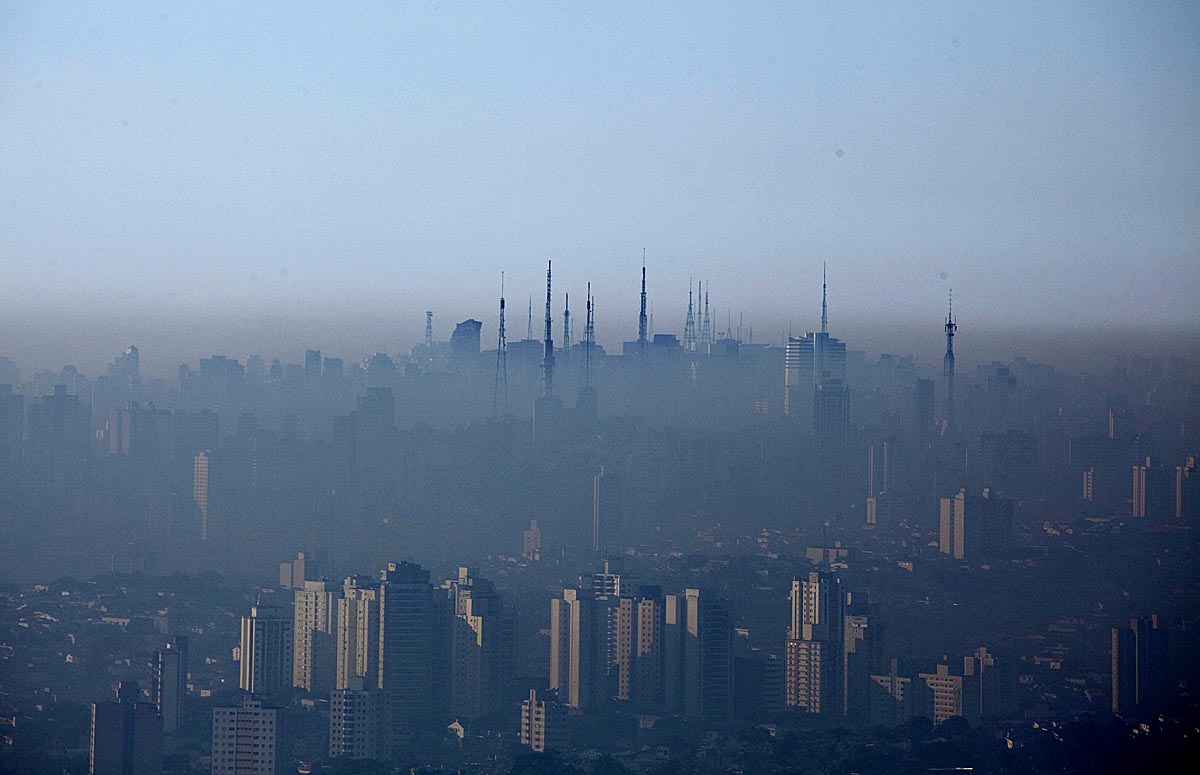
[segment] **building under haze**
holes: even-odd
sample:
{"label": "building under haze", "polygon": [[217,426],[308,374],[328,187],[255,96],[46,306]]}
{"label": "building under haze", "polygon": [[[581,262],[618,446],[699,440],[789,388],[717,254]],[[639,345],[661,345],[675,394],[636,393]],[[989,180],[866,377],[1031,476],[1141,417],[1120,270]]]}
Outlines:
{"label": "building under haze", "polygon": [[791,591],[791,620],[786,647],[785,676],[785,700],[787,706],[818,714],[841,715],[844,709],[843,700],[844,679],[843,642],[845,635],[845,595],[839,578],[829,573],[813,571],[805,578],[793,579]]}
{"label": "building under haze", "polygon": [[283,753],[280,739],[282,714],[279,709],[268,706],[260,699],[248,695],[236,706],[214,708],[212,720],[211,775],[282,775]]}
{"label": "building under haze", "polygon": [[139,701],[140,693],[136,682],[121,682],[117,690],[116,701],[93,703],[91,707],[90,775],[154,775],[162,771],[162,723],[154,705]]}
{"label": "building under haze", "polygon": [[258,604],[252,607],[250,615],[242,617],[241,626],[239,685],[242,690],[253,694],[272,695],[287,692],[292,685],[294,665],[294,632],[293,611],[275,606]]}

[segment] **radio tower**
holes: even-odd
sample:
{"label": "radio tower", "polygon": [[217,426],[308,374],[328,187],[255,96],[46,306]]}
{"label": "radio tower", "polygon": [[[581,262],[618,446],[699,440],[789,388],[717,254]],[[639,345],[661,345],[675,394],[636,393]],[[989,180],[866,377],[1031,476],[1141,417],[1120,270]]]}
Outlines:
{"label": "radio tower", "polygon": [[548,261],[546,295],[544,338],[543,379],[543,396],[550,397],[553,393],[554,347],[552,335],[551,300],[551,274],[552,262]]}
{"label": "radio tower", "polygon": [[828,317],[827,319],[826,272],[825,265],[823,262],[822,302],[821,325],[821,333],[828,333],[827,329]]}
{"label": "radio tower", "polygon": [[565,296],[563,319],[563,345],[562,350],[569,364],[571,357],[570,353],[572,345],[571,336],[571,314],[569,308],[569,292]]}
{"label": "radio tower", "polygon": [[434,360],[433,345],[433,310],[426,310],[425,340],[425,348],[429,367],[432,369]]}
{"label": "radio tower", "polygon": [[505,305],[504,288],[504,274],[502,271],[502,286],[499,307],[499,323],[497,357],[493,405],[493,420],[497,418],[499,397],[502,388],[504,396],[505,412],[506,417],[508,413],[508,403],[506,361]]}
{"label": "radio tower", "polygon": [[709,312],[709,291],[705,288],[704,295],[704,305],[702,329],[702,340],[705,352],[709,350],[714,339],[711,319]]}
{"label": "radio tower", "polygon": [[589,281],[587,289],[585,327],[583,337],[583,355],[582,382],[577,399],[577,407],[584,409],[590,414],[594,416],[596,409],[596,397],[592,382],[592,357],[595,338],[594,323],[594,301],[591,295]]}
{"label": "radio tower", "polygon": [[689,296],[684,333],[684,350],[688,352],[695,352],[697,348],[697,337],[696,333],[693,300],[693,292],[689,281]]}
{"label": "radio tower", "polygon": [[526,340],[532,340],[532,298],[530,295],[529,304],[528,318],[527,329],[527,333]]}
{"label": "radio tower", "polygon": [[644,357],[647,340],[647,318],[646,285],[645,248],[643,254],[643,260],[641,284],[640,305],[640,309],[638,331],[638,349],[639,357]]}
{"label": "radio tower", "polygon": [[945,395],[944,400],[946,425],[948,429],[952,428],[954,423],[955,367],[955,358],[953,350],[953,339],[958,329],[953,315],[952,302],[952,288],[949,299],[949,309],[944,328],[946,339],[946,351],[943,363],[943,372]]}

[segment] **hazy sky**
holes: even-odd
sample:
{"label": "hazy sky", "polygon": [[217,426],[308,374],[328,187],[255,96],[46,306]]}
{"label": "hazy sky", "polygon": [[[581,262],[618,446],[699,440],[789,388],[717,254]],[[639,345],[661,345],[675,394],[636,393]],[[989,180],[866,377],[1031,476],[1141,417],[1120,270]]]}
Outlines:
{"label": "hazy sky", "polygon": [[[710,280],[717,309],[752,314],[761,340],[817,324],[821,261],[829,261],[833,323],[939,318],[951,283],[962,315],[979,325],[1200,324],[1200,3],[788,3],[667,4],[322,4],[0,4],[0,308],[35,329],[45,320],[219,319],[223,316],[396,320],[390,335],[418,337],[426,306],[445,324],[473,315],[493,325],[500,270],[506,271],[517,336],[524,334],[527,297],[543,293],[545,260],[556,261],[556,312],[567,289],[580,322],[585,281],[597,290],[602,342],[632,338],[636,326],[637,272],[646,247],[658,331],[681,331],[689,277]],[[15,349],[0,333],[0,353]]]}

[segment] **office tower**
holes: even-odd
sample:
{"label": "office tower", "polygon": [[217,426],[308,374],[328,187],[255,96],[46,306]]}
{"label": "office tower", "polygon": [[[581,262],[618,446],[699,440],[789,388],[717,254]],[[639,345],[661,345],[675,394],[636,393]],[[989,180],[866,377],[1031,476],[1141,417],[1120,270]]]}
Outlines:
{"label": "office tower", "polygon": [[332,581],[305,581],[303,589],[294,590],[294,662],[292,686],[324,696],[336,685],[337,663],[338,604],[342,594],[342,585]]}
{"label": "office tower", "polygon": [[473,319],[469,319],[457,324],[452,334],[450,342],[449,355],[451,363],[459,366],[473,364],[479,355],[481,344],[481,322]]}
{"label": "office tower", "polygon": [[199,514],[200,521],[199,530],[201,540],[210,540],[210,478],[212,453],[208,451],[195,453],[193,469],[193,499]]}
{"label": "office tower", "polygon": [[1131,619],[1127,627],[1113,627],[1111,642],[1112,683],[1111,688],[1113,714],[1121,716],[1152,715],[1168,697],[1170,684],[1167,633],[1159,627],[1158,616]]}
{"label": "office tower", "polygon": [[836,492],[844,476],[848,449],[850,416],[848,387],[842,379],[826,378],[819,383],[814,392],[814,429],[822,479],[830,490]]}
{"label": "office tower", "polygon": [[963,676],[952,674],[947,664],[938,664],[934,673],[921,673],[917,676],[925,684],[929,697],[929,708],[934,723],[939,724],[950,718],[964,715],[964,697]]}
{"label": "office tower", "polygon": [[1010,717],[1017,709],[1016,696],[1017,676],[1014,664],[989,652],[987,648],[981,646],[972,654],[964,658],[964,713],[967,717],[989,719]]}
{"label": "office tower", "polygon": [[732,633],[729,610],[726,604],[707,592],[692,588],[679,595],[668,595],[665,599],[665,667],[664,690],[668,710],[691,717],[715,720],[729,719],[732,712]]}
{"label": "office tower", "polygon": [[804,579],[793,579],[791,594],[791,623],[786,653],[785,700],[789,707],[804,709],[808,712],[839,715],[844,711],[842,696],[844,678],[843,651],[844,629],[844,595],[840,579],[829,573],[813,571]]}
{"label": "office tower", "polygon": [[952,431],[955,427],[955,414],[954,410],[955,390],[955,359],[953,349],[953,341],[957,328],[952,309],[952,293],[951,293],[949,310],[944,326],[946,341],[946,350],[943,361],[943,418],[946,429]]}
{"label": "office tower", "polygon": [[512,664],[512,632],[508,624],[501,597],[491,582],[476,576],[469,568],[461,567],[457,577],[443,584],[450,606],[450,711],[459,718],[477,718],[496,709],[504,689],[511,680]]}
{"label": "office tower", "polygon": [[279,586],[285,589],[294,589],[298,590],[304,589],[306,581],[316,581],[322,578],[322,565],[312,557],[307,556],[305,552],[298,552],[296,560],[280,562],[280,577]]}
{"label": "office tower", "polygon": [[418,723],[427,715],[432,696],[432,592],[428,571],[414,562],[388,563],[381,573],[379,601],[381,644],[379,658],[379,685],[384,694],[386,720],[389,736]]}
{"label": "office tower", "polygon": [[956,559],[977,562],[982,560],[1003,558],[1009,547],[1013,530],[1013,504],[1011,500],[993,496],[986,488],[981,496],[968,496],[963,489],[953,498],[942,498],[940,504],[939,551]]}
{"label": "office tower", "polygon": [[865,605],[857,604],[855,595],[848,606],[844,621],[843,650],[843,707],[846,717],[856,723],[867,723],[869,715],[870,676],[883,670],[883,641],[878,614]]}
{"label": "office tower", "polygon": [[341,600],[337,600],[337,666],[336,689],[348,689],[356,685],[356,679],[361,679],[362,685],[368,688],[379,688],[379,656],[380,640],[378,598],[380,584],[366,577],[352,576],[344,580]]}
{"label": "office tower", "polygon": [[618,671],[617,699],[632,702],[636,708],[651,710],[661,709],[664,703],[665,635],[665,603],[661,588],[652,586],[643,586],[633,595],[620,597],[617,602],[616,662]]}
{"label": "office tower", "polygon": [[823,272],[821,329],[817,332],[809,332],[802,337],[789,337],[785,351],[785,389],[784,400],[785,414],[798,420],[806,427],[817,431],[819,443],[823,445],[823,458],[829,461],[828,472],[835,472],[839,461],[830,458],[844,453],[845,442],[848,431],[849,404],[846,383],[846,344],[828,334],[827,291]]}
{"label": "office tower", "polygon": [[212,733],[212,775],[275,775],[282,773],[281,714],[279,709],[265,705],[262,700],[251,696],[245,696],[238,707],[214,707]]}
{"label": "office tower", "polygon": [[903,725],[915,717],[924,716],[930,713],[927,687],[923,680],[915,680],[911,677],[898,675],[897,661],[892,659],[888,674],[871,674],[869,689],[869,725],[892,727]]}
{"label": "office tower", "polygon": [[188,640],[186,636],[175,636],[168,641],[165,648],[154,653],[152,660],[152,672],[150,686],[150,701],[155,705],[162,720],[163,731],[169,733],[179,732],[182,713],[183,699],[187,692],[188,658]]}
{"label": "office tower", "polygon": [[611,600],[605,596],[598,596],[589,590],[565,589],[561,596],[551,599],[550,658],[550,688],[557,691],[559,699],[567,706],[576,709],[588,709],[603,705],[609,699],[608,678],[610,660],[608,634],[610,618]]}
{"label": "office tower", "polygon": [[162,771],[162,723],[153,704],[138,702],[138,686],[136,682],[121,682],[118,687],[116,701],[93,703],[91,708],[90,762],[89,775],[153,775]]}
{"label": "office tower", "polygon": [[23,396],[13,393],[12,384],[0,384],[0,507],[16,497],[21,477],[24,442],[24,426],[25,410]]}
{"label": "office tower", "polygon": [[541,559],[541,535],[537,520],[531,520],[529,528],[524,532],[522,556],[526,559],[535,561]]}
{"label": "office tower", "polygon": [[355,677],[352,686],[337,688],[331,693],[329,719],[329,756],[334,757],[345,757],[351,759],[383,759],[386,755],[385,713],[382,694],[377,688],[366,685],[361,677]]}
{"label": "office tower", "polygon": [[242,617],[240,652],[240,688],[249,693],[266,695],[286,692],[292,685],[293,668],[294,636],[292,611],[274,606],[258,604],[252,607],[250,615]]}
{"label": "office tower", "polygon": [[1182,519],[1182,506],[1181,499],[1176,497],[1177,487],[1177,471],[1168,467],[1151,465],[1150,458],[1146,458],[1143,462],[1132,467],[1133,480],[1132,493],[1132,516],[1139,519],[1144,518],[1162,522]]}
{"label": "office tower", "polygon": [[565,718],[561,705],[553,699],[539,699],[536,690],[531,689],[528,698],[522,702],[520,740],[521,744],[539,753],[560,748],[565,743]]}

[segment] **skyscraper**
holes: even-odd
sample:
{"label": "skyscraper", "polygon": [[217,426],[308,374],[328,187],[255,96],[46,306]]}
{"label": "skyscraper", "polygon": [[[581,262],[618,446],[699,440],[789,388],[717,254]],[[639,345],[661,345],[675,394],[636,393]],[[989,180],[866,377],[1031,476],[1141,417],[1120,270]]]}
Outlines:
{"label": "skyscraper", "polygon": [[665,669],[664,690],[668,709],[690,717],[717,720],[728,719],[732,713],[732,630],[728,606],[710,593],[690,587],[679,595],[668,595],[665,599]]}
{"label": "skyscraper", "polygon": [[188,640],[186,636],[175,636],[168,641],[164,649],[156,651],[153,656],[150,687],[150,700],[155,705],[162,719],[163,731],[170,733],[179,731],[182,712],[183,699],[187,691],[188,655]]}
{"label": "skyscraper", "polygon": [[609,662],[608,635],[609,611],[613,603],[607,596],[597,595],[589,590],[565,589],[561,596],[551,599],[551,622],[550,689],[557,690],[560,700],[570,708],[581,709],[598,707],[608,700],[608,674]]}
{"label": "skyscraper", "polygon": [[452,365],[462,367],[471,365],[477,358],[480,352],[480,334],[482,323],[472,318],[457,324],[451,336],[449,351],[449,355]]}
{"label": "skyscraper", "polygon": [[353,576],[344,580],[341,600],[337,600],[337,664],[336,689],[348,689],[356,685],[356,679],[361,679],[360,683],[367,688],[379,688],[379,653],[380,649],[379,608],[379,583],[366,577]]}
{"label": "skyscraper", "polygon": [[427,712],[432,698],[432,588],[428,571],[414,562],[388,563],[381,575],[379,598],[381,644],[380,649],[379,684],[384,694],[385,711],[389,736],[410,727],[420,721]]}
{"label": "skyscraper", "polygon": [[840,580],[832,574],[814,571],[805,579],[793,579],[791,594],[791,623],[786,653],[785,678],[785,700],[789,707],[801,708],[811,713],[840,715],[844,710],[842,695],[844,679],[843,644],[845,626],[844,615],[844,594]]}
{"label": "skyscraper", "polygon": [[327,694],[336,685],[337,665],[337,644],[339,602],[342,594],[342,584],[330,581],[305,581],[303,589],[296,589],[294,593],[294,653],[293,686],[322,695]]}
{"label": "skyscraper", "polygon": [[211,452],[203,451],[195,454],[193,469],[193,499],[199,514],[200,523],[199,528],[201,540],[207,541],[210,537],[210,490]]}
{"label": "skyscraper", "polygon": [[249,693],[268,695],[287,691],[292,685],[294,654],[294,628],[292,611],[269,605],[256,605],[251,608],[250,616],[242,616],[240,651],[240,688]]}
{"label": "skyscraper", "polygon": [[1113,627],[1111,640],[1112,688],[1112,712],[1120,717],[1154,713],[1167,698],[1170,681],[1167,657],[1167,632],[1159,627],[1157,615],[1130,620],[1128,627]]}
{"label": "skyscraper", "polygon": [[637,709],[661,710],[664,704],[665,636],[665,603],[661,588],[652,586],[643,586],[633,595],[618,598],[617,620],[616,659],[618,673],[617,699],[632,702]]}
{"label": "skyscraper", "polygon": [[331,693],[329,719],[329,756],[334,757],[344,757],[352,759],[383,759],[386,755],[386,737],[384,725],[385,718],[382,694],[377,688],[366,685],[362,678],[357,677],[352,686],[337,688]]}

